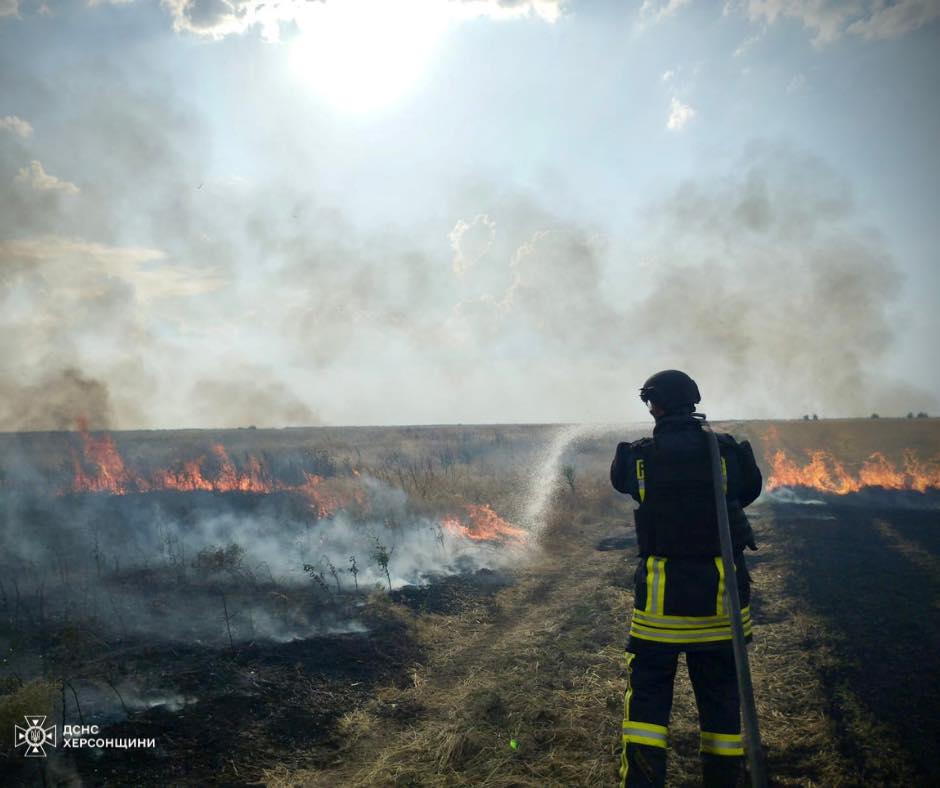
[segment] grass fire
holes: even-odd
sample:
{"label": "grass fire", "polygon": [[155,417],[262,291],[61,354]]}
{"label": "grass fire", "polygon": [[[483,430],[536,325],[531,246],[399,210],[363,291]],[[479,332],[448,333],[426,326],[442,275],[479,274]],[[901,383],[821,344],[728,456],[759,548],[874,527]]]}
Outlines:
{"label": "grass fire", "polygon": [[406,0],[0,0],[0,788],[548,788],[940,785],[940,366],[934,361],[940,328],[940,155],[940,0]]}
{"label": "grass fire", "polygon": [[[95,726],[99,737],[152,739],[154,746],[96,758],[87,750],[51,751],[41,766],[26,759],[6,760],[7,784],[40,779],[97,784],[145,784],[156,774],[174,784],[362,785],[387,784],[603,784],[616,780],[617,714],[624,678],[620,654],[629,609],[628,557],[635,549],[627,506],[607,487],[605,468],[617,430],[593,427],[338,428],[111,434],[79,427],[75,431],[2,436],[3,557],[0,584],[4,725],[35,711],[60,726]],[[768,484],[753,518],[761,547],[751,565],[755,581],[753,671],[770,771],[778,784],[881,783],[903,775],[912,784],[936,777],[929,744],[937,732],[931,645],[940,634],[919,607],[934,593],[940,490],[936,475],[936,422],[747,422],[726,426],[753,439]],[[877,568],[916,592],[883,626],[895,645],[886,652],[860,641],[867,616],[880,621],[881,600],[860,581]],[[694,785],[697,768],[691,715],[676,729],[669,783]],[[680,682],[675,704],[686,711],[693,701],[688,682]],[[918,679],[902,690],[889,677],[902,669]],[[876,735],[891,755],[865,745]],[[546,487],[541,511],[531,508]]]}

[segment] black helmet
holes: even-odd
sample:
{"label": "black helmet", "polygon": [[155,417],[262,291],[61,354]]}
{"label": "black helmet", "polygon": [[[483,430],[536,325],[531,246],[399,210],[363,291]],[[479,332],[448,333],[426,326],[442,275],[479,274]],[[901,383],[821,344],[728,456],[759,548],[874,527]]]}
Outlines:
{"label": "black helmet", "polygon": [[640,398],[645,403],[652,402],[667,412],[689,405],[694,411],[694,406],[701,401],[699,390],[694,380],[687,374],[678,370],[665,370],[655,374],[648,379],[640,390]]}

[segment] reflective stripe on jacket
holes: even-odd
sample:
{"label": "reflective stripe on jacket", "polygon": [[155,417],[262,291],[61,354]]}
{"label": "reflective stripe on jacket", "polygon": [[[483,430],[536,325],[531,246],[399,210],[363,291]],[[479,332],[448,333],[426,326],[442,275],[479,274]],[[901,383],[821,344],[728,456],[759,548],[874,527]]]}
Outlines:
{"label": "reflective stripe on jacket", "polygon": [[[631,651],[635,640],[678,645],[712,644],[731,640],[730,620],[725,601],[725,574],[721,558],[672,558],[649,556],[640,560],[635,576],[635,607],[630,629]],[[749,638],[752,631],[749,606],[750,596],[750,580],[742,554],[735,557],[745,635]]]}

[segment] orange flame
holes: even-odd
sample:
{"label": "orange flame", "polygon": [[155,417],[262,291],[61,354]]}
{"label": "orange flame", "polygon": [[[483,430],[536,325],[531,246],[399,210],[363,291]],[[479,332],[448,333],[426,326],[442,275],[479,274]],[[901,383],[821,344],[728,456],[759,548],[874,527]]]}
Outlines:
{"label": "orange flame", "polygon": [[526,538],[527,534],[525,530],[515,527],[501,517],[488,505],[468,504],[464,506],[466,515],[463,519],[455,516],[448,516],[441,519],[442,526],[451,532],[475,541],[523,542]]}
{"label": "orange flame", "polygon": [[873,452],[854,474],[846,469],[845,465],[828,452],[823,450],[808,451],[809,461],[802,465],[791,459],[781,448],[767,453],[771,471],[766,484],[768,492],[780,487],[801,486],[839,495],[856,492],[867,487],[878,487],[891,490],[911,490],[922,492],[940,487],[940,464],[936,461],[922,462],[913,450],[905,449],[903,467],[894,466],[881,452]]}
{"label": "orange flame", "polygon": [[[71,490],[75,492],[105,492],[115,495],[154,491],[178,491],[245,492],[265,494],[276,492],[296,493],[306,497],[319,518],[328,517],[353,502],[366,506],[365,492],[359,487],[349,488],[339,480],[327,480],[319,476],[305,473],[304,483],[291,485],[276,480],[262,461],[254,456],[248,456],[240,471],[222,444],[212,446],[213,458],[203,455],[196,459],[180,461],[170,468],[156,470],[147,478],[128,467],[111,436],[104,434],[99,437],[89,434],[85,421],[80,421],[78,426],[82,441],[82,453],[72,452],[74,473]],[[205,466],[214,466],[216,472],[209,474]]]}
{"label": "orange flame", "polygon": [[128,470],[112,438],[108,434],[97,438],[91,435],[87,429],[87,421],[82,417],[78,424],[83,444],[83,457],[73,454],[74,477],[73,488],[97,492],[109,492],[113,494],[123,494],[141,489],[142,481]]}
{"label": "orange flame", "polygon": [[319,518],[324,518],[330,516],[341,509],[347,508],[354,503],[364,509],[367,505],[365,491],[359,487],[345,489],[338,480],[332,483],[317,475],[305,473],[305,483],[294,489],[307,497],[311,502],[311,507],[316,511]]}

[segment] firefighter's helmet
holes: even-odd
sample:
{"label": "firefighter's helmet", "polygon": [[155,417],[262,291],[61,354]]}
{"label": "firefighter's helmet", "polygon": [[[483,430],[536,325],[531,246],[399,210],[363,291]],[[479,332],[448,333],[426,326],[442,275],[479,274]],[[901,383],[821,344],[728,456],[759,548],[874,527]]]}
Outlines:
{"label": "firefighter's helmet", "polygon": [[677,370],[664,370],[655,374],[648,379],[640,390],[640,398],[645,403],[653,403],[667,412],[687,406],[693,407],[701,401],[699,390],[694,380],[684,372]]}

